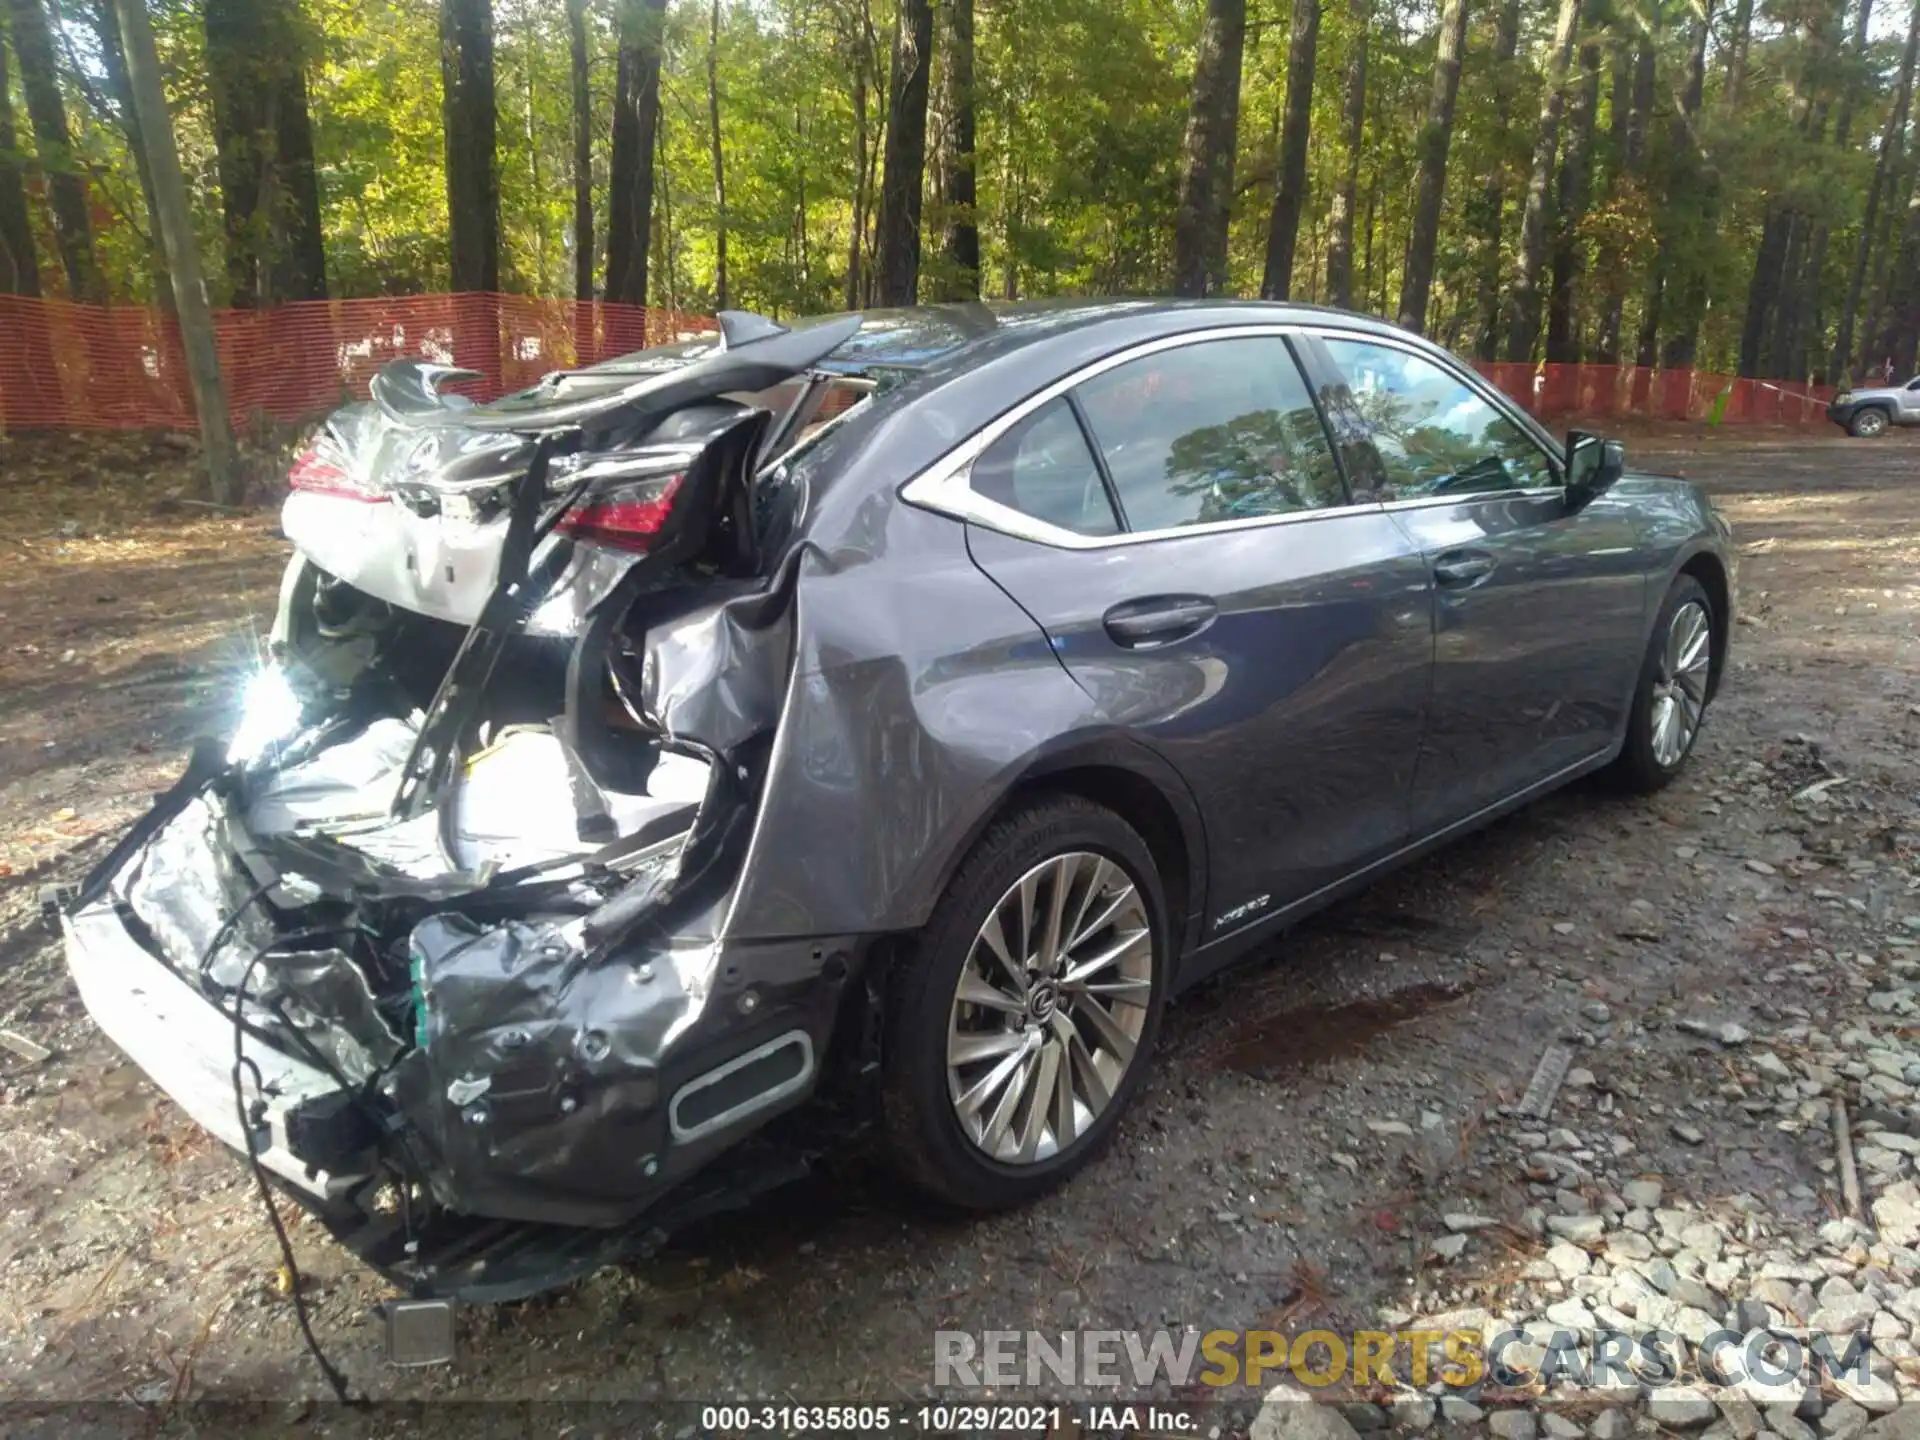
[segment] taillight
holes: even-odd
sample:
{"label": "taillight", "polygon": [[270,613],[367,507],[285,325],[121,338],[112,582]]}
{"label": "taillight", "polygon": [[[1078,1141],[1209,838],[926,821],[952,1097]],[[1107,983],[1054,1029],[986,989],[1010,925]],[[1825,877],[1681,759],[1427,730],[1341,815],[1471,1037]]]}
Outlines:
{"label": "taillight", "polygon": [[557,529],[575,539],[645,553],[673,510],[674,501],[685,475],[677,473],[595,491],[591,498],[578,503],[557,523]]}
{"label": "taillight", "polygon": [[325,494],[371,503],[381,503],[390,498],[385,493],[357,480],[340,461],[335,446],[317,443],[298,455],[290,469],[288,477],[290,488],[296,491]]}

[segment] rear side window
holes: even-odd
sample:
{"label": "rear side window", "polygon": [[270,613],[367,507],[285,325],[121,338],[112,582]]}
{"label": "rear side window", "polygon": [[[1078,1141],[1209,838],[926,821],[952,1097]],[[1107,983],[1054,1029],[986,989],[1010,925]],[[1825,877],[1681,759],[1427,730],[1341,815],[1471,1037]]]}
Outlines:
{"label": "rear side window", "polygon": [[1347,503],[1345,490],[1324,428],[1290,350],[1280,337],[1253,336],[1186,345],[1129,361],[1086,382],[1076,391],[1110,474],[1130,531],[1150,531],[1307,511]]}
{"label": "rear side window", "polygon": [[974,464],[970,479],[971,489],[982,497],[1059,528],[1083,535],[1100,536],[1118,533],[1119,525],[1087,438],[1067,401],[1059,397],[1031,412],[995,441]]}

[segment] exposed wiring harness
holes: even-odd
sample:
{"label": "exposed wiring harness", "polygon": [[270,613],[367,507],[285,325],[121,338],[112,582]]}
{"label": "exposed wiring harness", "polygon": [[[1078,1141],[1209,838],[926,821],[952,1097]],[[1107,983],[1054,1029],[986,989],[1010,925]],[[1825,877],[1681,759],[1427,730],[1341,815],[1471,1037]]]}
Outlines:
{"label": "exposed wiring harness", "polygon": [[[339,1403],[364,1407],[369,1402],[366,1396],[352,1396],[344,1373],[328,1358],[314,1332],[302,1290],[301,1276],[287,1229],[280,1214],[256,1144],[255,1127],[248,1112],[242,1078],[243,1071],[251,1071],[256,1092],[265,1095],[265,1081],[256,1063],[245,1054],[245,1005],[248,987],[262,959],[278,944],[339,934],[341,926],[329,926],[279,936],[255,948],[235,990],[232,1007],[234,1056],[231,1072],[235,1106],[246,1160],[277,1240],[303,1340]],[[231,932],[241,914],[256,904],[277,881],[266,881],[254,887],[214,935],[200,961],[201,974],[205,974],[214,952]]]}

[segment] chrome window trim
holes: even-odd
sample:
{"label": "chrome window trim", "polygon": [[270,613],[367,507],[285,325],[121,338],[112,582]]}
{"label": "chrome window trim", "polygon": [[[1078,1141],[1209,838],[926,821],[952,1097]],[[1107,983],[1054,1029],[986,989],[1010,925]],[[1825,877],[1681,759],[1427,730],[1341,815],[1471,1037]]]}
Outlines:
{"label": "chrome window trim", "polygon": [[[1381,512],[1380,504],[1367,502],[1210,523],[1101,535],[1085,535],[1032,517],[971,490],[971,467],[990,446],[1034,411],[1090,380],[1124,364],[1170,350],[1224,339],[1281,338],[1312,333],[1311,327],[1297,323],[1215,326],[1146,341],[1088,364],[1021,400],[901,487],[900,497],[910,504],[1007,535],[1058,548],[1080,550],[1104,549],[1183,537],[1194,537]],[[1296,361],[1296,370],[1317,408],[1312,379]]]}
{"label": "chrome window trim", "polygon": [[1566,492],[1564,485],[1551,486],[1501,490],[1466,491],[1435,495],[1418,496],[1383,502],[1380,508],[1392,512],[1460,505],[1495,500],[1522,499],[1563,499]]}

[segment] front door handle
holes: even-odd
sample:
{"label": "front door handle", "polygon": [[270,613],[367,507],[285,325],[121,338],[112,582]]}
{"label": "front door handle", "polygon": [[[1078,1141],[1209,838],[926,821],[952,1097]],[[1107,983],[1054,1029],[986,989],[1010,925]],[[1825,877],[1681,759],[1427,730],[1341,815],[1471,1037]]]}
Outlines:
{"label": "front door handle", "polygon": [[1434,561],[1432,569],[1436,582],[1443,587],[1462,588],[1474,585],[1487,578],[1495,568],[1493,556],[1481,551],[1455,551],[1443,554]]}
{"label": "front door handle", "polygon": [[1183,595],[1154,597],[1124,602],[1107,610],[1103,621],[1106,631],[1117,644],[1130,648],[1150,648],[1170,644],[1197,634],[1213,621],[1218,612],[1216,601],[1204,596]]}

